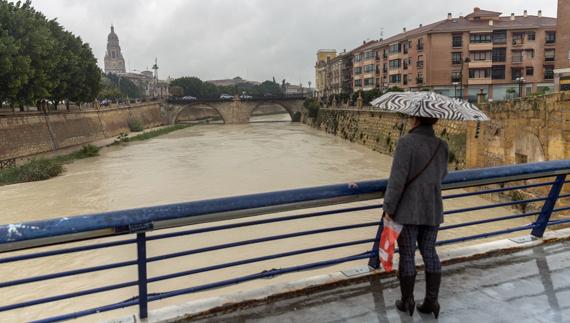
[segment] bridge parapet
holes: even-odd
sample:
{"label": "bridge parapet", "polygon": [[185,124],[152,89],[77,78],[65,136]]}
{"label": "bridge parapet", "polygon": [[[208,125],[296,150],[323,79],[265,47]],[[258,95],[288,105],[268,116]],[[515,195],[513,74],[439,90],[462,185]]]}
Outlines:
{"label": "bridge parapet", "polygon": [[174,124],[183,110],[190,109],[194,106],[206,106],[211,108],[217,112],[226,124],[243,124],[248,123],[253,111],[262,105],[278,105],[284,108],[289,114],[292,120],[297,120],[303,110],[304,97],[300,96],[286,96],[282,97],[253,97],[249,99],[240,99],[228,100],[212,98],[208,99],[186,100],[178,98],[171,98],[162,103],[162,109],[166,124]]}
{"label": "bridge parapet", "polygon": [[[0,226],[0,254],[20,250],[20,252],[0,258],[0,265],[5,266],[31,260],[95,250],[99,250],[128,245],[136,245],[138,259],[27,277],[0,283],[0,288],[4,288],[133,266],[138,267],[138,279],[125,282],[7,305],[0,306],[0,312],[131,287],[138,287],[138,296],[129,300],[65,314],[49,319],[54,321],[85,316],[131,306],[138,306],[141,319],[147,316],[148,303],[174,297],[280,275],[354,261],[369,261],[370,266],[377,268],[378,249],[376,244],[383,225],[380,220],[354,223],[354,215],[364,210],[378,210],[379,218],[382,198],[387,185],[387,179],[350,184],[343,184],[168,205],[25,223]],[[447,231],[484,224],[533,217],[537,219],[527,225],[511,227],[438,241],[438,246],[531,230],[534,236],[541,237],[548,226],[570,223],[570,219],[551,220],[551,214],[570,210],[570,207],[557,207],[556,203],[570,194],[560,194],[563,185],[567,183],[566,177],[570,172],[570,160],[548,162],[452,172],[444,181],[444,190],[497,185],[477,191],[445,194],[444,201],[466,197],[540,187],[550,187],[550,193],[546,196],[444,211],[446,216],[467,212],[531,203],[542,203],[542,210],[443,226],[440,230]],[[257,228],[258,237],[246,239],[236,238],[229,242],[148,257],[145,251],[149,242],[211,233],[217,236],[233,229],[277,226],[290,221],[305,221],[350,214],[350,224],[331,227],[316,227],[296,222],[297,232],[267,234]],[[295,258],[300,257],[301,262],[261,271],[257,269],[236,277],[218,279],[193,286],[182,286],[177,289],[151,294],[147,290],[148,284],[225,269],[257,264],[262,266],[264,262]],[[225,250],[239,247],[249,247],[253,257],[239,257],[232,260],[208,258],[210,263],[183,271],[147,277],[147,268],[150,264],[188,256]],[[288,241],[332,232],[336,238],[315,246],[300,245],[271,254],[256,254],[255,250],[262,244]],[[130,235],[129,239],[101,241],[71,247],[25,252],[23,250],[92,239]],[[376,235],[342,238],[340,234],[363,228],[379,229]],[[348,248],[349,254],[332,258],[321,257],[329,251]],[[161,230],[207,223],[212,225],[186,228],[174,232]],[[294,210],[307,210],[292,215],[274,214]],[[216,222],[248,218],[244,221],[228,222],[221,224]],[[363,201],[376,201],[359,205],[351,204]],[[256,215],[276,215],[260,218],[255,218]],[[359,250],[350,249],[364,246]]]}

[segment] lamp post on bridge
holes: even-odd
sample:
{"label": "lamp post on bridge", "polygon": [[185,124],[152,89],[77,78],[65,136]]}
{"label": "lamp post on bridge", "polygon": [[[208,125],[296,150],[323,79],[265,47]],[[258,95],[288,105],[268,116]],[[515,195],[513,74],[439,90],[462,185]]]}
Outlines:
{"label": "lamp post on bridge", "polygon": [[516,78],[516,82],[519,86],[519,98],[520,98],[524,97],[522,95],[523,84],[524,86],[525,81],[524,77],[521,76]]}

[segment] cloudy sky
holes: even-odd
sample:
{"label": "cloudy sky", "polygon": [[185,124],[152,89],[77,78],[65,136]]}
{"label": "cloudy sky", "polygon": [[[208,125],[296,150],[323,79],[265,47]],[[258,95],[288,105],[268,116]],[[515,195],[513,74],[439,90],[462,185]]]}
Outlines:
{"label": "cloudy sky", "polygon": [[204,80],[227,78],[238,76],[252,80],[285,79],[294,84],[314,81],[314,71],[315,53],[319,48],[352,49],[368,39],[379,39],[382,29],[386,37],[400,32],[402,27],[413,28],[421,23],[426,24],[446,18],[448,11],[457,16],[469,14],[475,6],[488,10],[520,14],[526,9],[533,15],[542,8],[544,15],[555,17],[557,0],[429,0],[177,0],[33,0],[33,5],[49,18],[56,18],[67,29],[77,34],[90,43],[101,66],[105,52],[107,35],[111,24],[115,26],[127,64],[127,70],[143,70],[152,65],[154,58],[158,56],[160,77],[197,76]]}

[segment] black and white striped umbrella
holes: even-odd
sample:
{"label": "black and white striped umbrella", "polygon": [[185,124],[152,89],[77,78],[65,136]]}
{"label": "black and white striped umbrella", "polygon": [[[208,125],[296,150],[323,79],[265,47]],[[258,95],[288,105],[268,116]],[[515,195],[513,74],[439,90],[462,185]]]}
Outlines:
{"label": "black and white striped umbrella", "polygon": [[412,116],[427,117],[432,118],[454,120],[479,121],[488,121],[489,119],[485,114],[474,105],[466,101],[449,97],[433,92],[389,92],[371,102],[372,106],[388,112],[400,113]]}

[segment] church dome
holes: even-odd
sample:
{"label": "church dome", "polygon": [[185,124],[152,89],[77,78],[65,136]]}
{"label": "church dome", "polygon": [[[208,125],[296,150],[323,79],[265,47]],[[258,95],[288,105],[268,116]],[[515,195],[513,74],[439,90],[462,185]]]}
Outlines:
{"label": "church dome", "polygon": [[114,31],[114,26],[111,26],[111,31],[108,36],[108,41],[118,41],[118,37]]}

